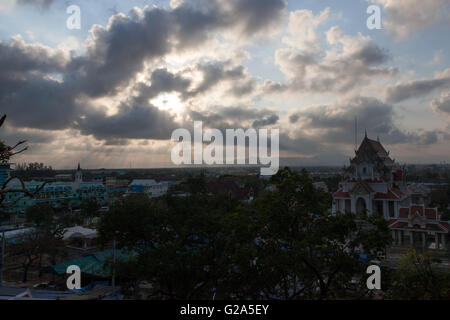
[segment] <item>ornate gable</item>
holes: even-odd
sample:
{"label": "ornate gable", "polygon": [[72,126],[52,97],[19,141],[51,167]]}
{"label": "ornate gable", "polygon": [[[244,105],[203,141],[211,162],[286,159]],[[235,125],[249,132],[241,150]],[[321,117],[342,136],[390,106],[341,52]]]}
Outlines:
{"label": "ornate gable", "polygon": [[365,195],[369,194],[373,192],[373,189],[366,183],[362,181],[359,181],[354,187],[351,191],[351,194],[360,195]]}

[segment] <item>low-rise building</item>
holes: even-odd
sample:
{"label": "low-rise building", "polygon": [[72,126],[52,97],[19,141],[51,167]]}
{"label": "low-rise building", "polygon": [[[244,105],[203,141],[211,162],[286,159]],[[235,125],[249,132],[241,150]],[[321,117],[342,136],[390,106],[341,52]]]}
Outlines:
{"label": "low-rise building", "polygon": [[168,183],[164,181],[158,182],[152,179],[135,179],[129,184],[127,194],[139,193],[143,193],[152,198],[163,196],[167,193],[169,187]]}
{"label": "low-rise building", "polygon": [[[20,192],[11,192],[6,194],[6,198],[4,203],[6,206],[6,211],[14,213],[24,213],[26,208],[37,203],[49,203],[52,207],[57,208],[67,207],[69,208],[78,207],[84,199],[94,199],[99,203],[103,205],[108,203],[108,193],[103,183],[95,182],[89,182],[83,181],[82,171],[79,164],[73,182],[62,182],[62,181],[46,183],[42,188],[44,182],[40,181],[25,181],[23,187],[20,180],[16,179],[11,180],[7,186],[8,189],[19,190],[25,187],[28,192],[37,194],[33,197],[27,196]],[[1,169],[0,176],[3,175],[6,181],[10,176],[10,166]]]}

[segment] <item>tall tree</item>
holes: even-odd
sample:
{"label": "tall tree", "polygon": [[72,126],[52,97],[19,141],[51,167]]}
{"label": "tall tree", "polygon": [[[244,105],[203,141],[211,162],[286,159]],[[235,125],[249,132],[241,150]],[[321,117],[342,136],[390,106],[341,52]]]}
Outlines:
{"label": "tall tree", "polygon": [[393,276],[386,296],[391,299],[412,300],[425,300],[450,299],[450,273],[447,269],[439,268],[439,259],[436,259],[430,251],[420,254],[414,249],[410,249],[407,254],[403,257],[398,269]]}
{"label": "tall tree", "polygon": [[253,202],[252,209],[253,220],[257,228],[257,248],[254,255],[251,259],[256,262],[251,272],[262,277],[256,282],[264,285],[261,289],[265,296],[270,296],[286,299],[326,299],[345,296],[351,294],[350,284],[352,279],[363,276],[366,267],[360,263],[360,254],[365,253],[373,255],[390,244],[391,237],[386,221],[380,216],[365,217],[358,219],[352,212],[333,216],[330,212],[331,196],[315,188],[311,180],[305,172],[300,174],[287,168],[278,172],[272,179],[276,186],[276,191],[267,193]]}

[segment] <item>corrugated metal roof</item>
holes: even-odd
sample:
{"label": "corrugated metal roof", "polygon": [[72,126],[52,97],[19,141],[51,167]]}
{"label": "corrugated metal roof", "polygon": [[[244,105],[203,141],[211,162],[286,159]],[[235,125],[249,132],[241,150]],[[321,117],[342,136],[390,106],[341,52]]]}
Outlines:
{"label": "corrugated metal roof", "polygon": [[[63,262],[43,269],[43,272],[54,273],[61,275],[66,274],[67,268],[72,265],[77,265],[80,269],[82,273],[88,274],[93,276],[102,277],[107,277],[110,273],[108,268],[104,268],[105,263],[108,259],[112,259],[113,254],[113,250],[108,250],[100,252],[94,253],[81,258]],[[116,250],[116,259],[128,259],[133,255],[127,252],[129,251],[122,250]]]}

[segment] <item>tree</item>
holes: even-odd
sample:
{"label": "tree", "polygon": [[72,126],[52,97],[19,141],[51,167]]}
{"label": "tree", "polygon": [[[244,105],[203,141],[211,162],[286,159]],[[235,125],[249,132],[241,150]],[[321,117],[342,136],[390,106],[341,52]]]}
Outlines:
{"label": "tree", "polygon": [[[34,252],[38,255],[39,263],[39,267],[40,267],[44,258],[48,256],[51,264],[56,264],[57,256],[63,253],[64,249],[63,237],[65,230],[65,224],[63,219],[56,219],[54,216],[54,211],[50,204],[46,203],[37,203],[27,208],[25,213],[27,222],[33,223],[36,230],[38,239],[37,240],[38,248]],[[24,248],[33,247],[33,244],[26,244],[27,239],[24,239]]]}
{"label": "tree", "polygon": [[[30,192],[25,186],[23,180],[17,177],[11,177],[3,183],[0,187],[0,208],[10,207],[14,205],[19,201],[25,196],[32,197],[36,196],[42,189],[46,183],[42,183],[39,187],[34,190],[34,192]],[[21,147],[27,142],[23,140],[18,142],[13,146],[8,146],[2,141],[0,141],[0,163],[5,164],[9,162],[10,158],[16,155],[25,151],[29,147]],[[7,193],[19,193],[23,196],[16,199],[16,200],[7,204],[5,202]],[[17,188],[9,189],[7,187],[10,182],[15,179],[21,183],[21,188]],[[0,120],[0,127],[3,125],[6,118],[5,114]],[[23,149],[18,149],[20,147]]]}
{"label": "tree", "polygon": [[26,221],[34,224],[38,227],[44,227],[49,225],[53,223],[53,217],[54,213],[53,209],[50,204],[46,203],[38,203],[31,206],[27,207],[25,213]]}
{"label": "tree", "polygon": [[85,199],[81,204],[81,213],[84,218],[90,218],[98,216],[101,205],[95,200],[97,199],[89,198],[89,199]]}
{"label": "tree", "polygon": [[13,256],[22,257],[22,262],[21,262],[23,273],[22,280],[25,284],[28,279],[28,274],[31,267],[35,262],[39,260],[42,247],[42,233],[37,230],[33,230],[29,232],[25,232],[16,239],[16,243],[12,245],[7,245],[7,254]]}
{"label": "tree", "polygon": [[[166,299],[210,299],[216,290],[218,297],[230,297],[225,281],[233,263],[229,248],[240,245],[240,239],[233,234],[234,225],[238,218],[233,210],[239,203],[223,196],[209,197],[201,194],[197,194],[186,198],[169,196],[158,199],[150,199],[141,195],[131,196],[114,204],[108,213],[103,216],[99,228],[100,236],[105,241],[116,239],[119,247],[132,250],[138,254],[130,261],[119,265],[117,274],[122,280],[126,279],[128,283],[135,285],[144,280],[152,284],[151,298]],[[131,290],[137,294],[137,286]]]}
{"label": "tree", "polygon": [[[244,204],[225,196],[209,196],[203,193],[195,193],[188,197],[168,196],[152,200],[142,195],[131,196],[116,202],[102,218],[99,228],[101,239],[105,242],[115,239],[119,247],[136,253],[131,260],[123,261],[116,266],[119,278],[130,285],[134,296],[138,296],[138,282],[143,281],[151,282],[152,290],[149,297],[163,299],[208,299],[214,295],[219,299],[277,298],[286,299],[327,299],[341,297],[362,297],[368,294],[364,281],[366,265],[360,262],[360,253],[366,253],[373,256],[390,244],[391,238],[387,223],[383,218],[377,215],[358,217],[351,213],[335,215],[330,214],[331,196],[315,188],[305,171],[301,174],[286,168],[273,177],[271,182],[277,185],[274,192],[266,192],[250,204]],[[360,281],[359,285],[352,285],[355,279]]]}
{"label": "tree", "polygon": [[450,210],[447,209],[450,203],[450,186],[446,185],[448,186],[438,188],[431,191],[430,196],[431,203],[430,206],[434,207],[438,207],[439,212],[441,216],[441,220],[450,220]]}
{"label": "tree", "polygon": [[389,288],[387,293],[387,297],[392,299],[413,300],[425,300],[450,299],[450,273],[448,270],[440,269],[436,266],[440,261],[434,258],[431,252],[428,251],[422,254],[417,253],[415,249],[410,249],[407,254],[403,257],[398,269],[394,274]]}
{"label": "tree", "polygon": [[352,213],[334,215],[330,214],[331,200],[330,195],[316,189],[306,172],[299,174],[287,168],[278,172],[272,179],[276,186],[276,192],[268,192],[252,203],[251,213],[254,217],[253,222],[257,227],[256,244],[253,256],[249,256],[246,266],[255,260],[254,267],[249,269],[249,272],[260,277],[254,281],[262,286],[258,289],[266,295],[286,299],[325,299],[348,296],[352,290],[350,283],[352,279],[362,277],[365,272],[365,266],[359,262],[360,253],[366,253],[373,256],[391,243],[391,237],[386,221],[378,216],[364,217],[360,220]]}

